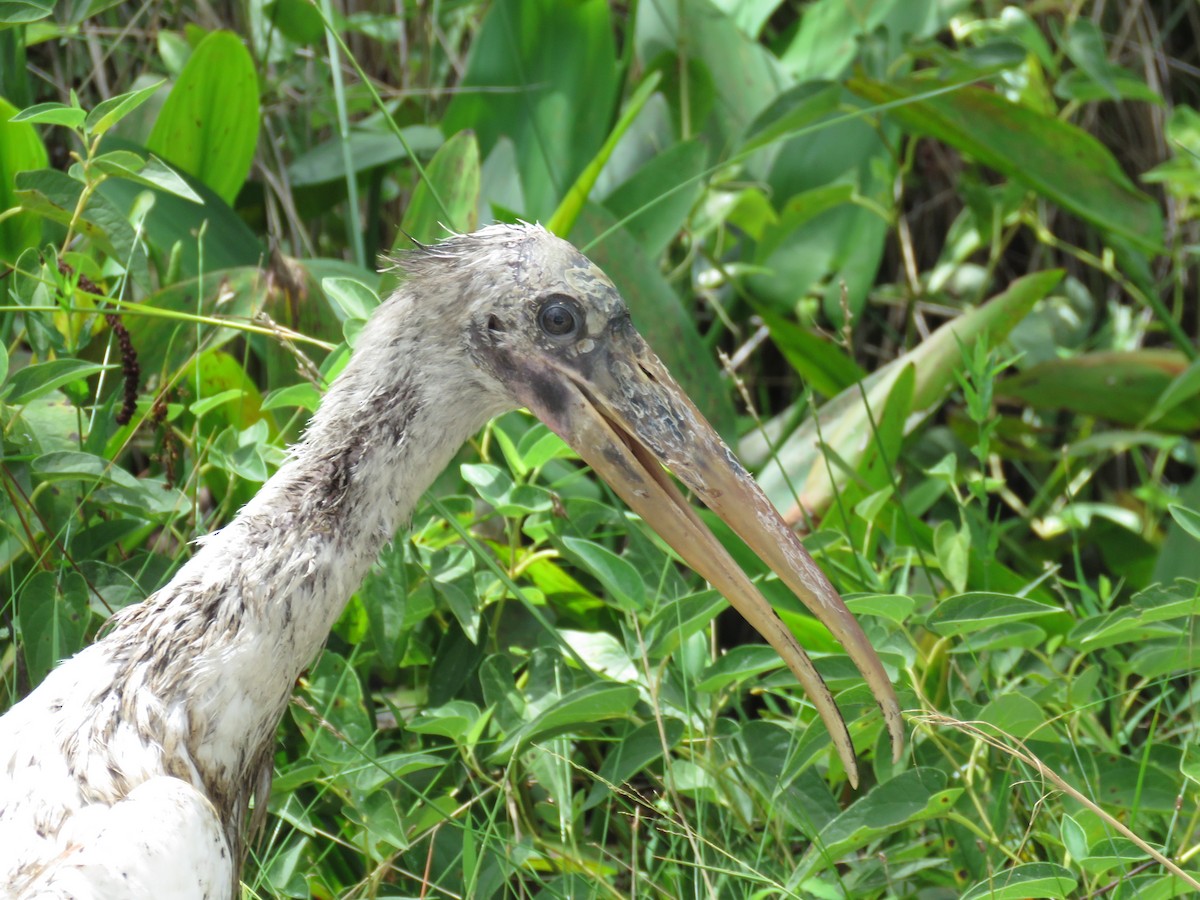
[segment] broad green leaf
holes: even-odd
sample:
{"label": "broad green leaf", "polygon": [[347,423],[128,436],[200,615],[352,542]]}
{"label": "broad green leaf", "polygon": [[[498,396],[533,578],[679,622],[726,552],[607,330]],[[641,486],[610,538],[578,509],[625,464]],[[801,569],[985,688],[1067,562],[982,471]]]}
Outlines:
{"label": "broad green leaf", "polygon": [[916,604],[915,599],[907,595],[887,594],[867,594],[863,595],[846,595],[844,600],[848,608],[857,616],[871,615],[881,617],[897,624],[905,622],[911,614]]}
{"label": "broad green leaf", "polygon": [[74,481],[97,484],[97,489],[88,492],[96,502],[117,507],[141,518],[174,518],[190,508],[190,504],[180,491],[171,487],[160,477],[138,478],[109,460],[91,453],[75,450],[45,452],[33,461],[32,470],[43,482]]}
{"label": "broad green leaf", "polygon": [[102,155],[93,160],[93,165],[101,171],[143,186],[160,190],[193,203],[200,204],[204,201],[187,183],[182,177],[156,157],[152,156],[147,160],[130,151],[116,150]]}
{"label": "broad green leaf", "polygon": [[586,664],[589,669],[612,680],[633,683],[639,681],[639,670],[622,644],[612,635],[604,631],[592,632],[564,628],[559,630],[560,637]]}
{"label": "broad green leaf", "polygon": [[297,407],[314,413],[320,403],[321,393],[311,382],[303,382],[274,390],[263,399],[260,409],[264,411],[280,408]]}
{"label": "broad green leaf", "polygon": [[620,82],[609,4],[604,0],[499,0],[490,4],[472,43],[465,73],[443,116],[442,127],[447,135],[473,128],[485,158],[504,135],[513,141],[527,208],[515,211],[530,219],[547,219],[584,167],[592,160],[608,133]]}
{"label": "broad green leaf", "polygon": [[[152,157],[141,173],[152,186],[123,177],[107,178],[97,192],[127,220],[148,189],[154,193],[154,204],[144,218],[141,236],[164,260],[170,257],[174,279],[181,280],[241,266],[259,266],[267,256],[260,239],[231,207],[199,179],[169,168]],[[145,158],[147,150],[110,132],[101,145],[102,151],[127,150]],[[163,290],[171,291],[175,285],[168,285]],[[190,199],[193,193],[202,203]],[[186,189],[177,183],[182,179]]]}
{"label": "broad green leaf", "polygon": [[1186,369],[1175,377],[1155,402],[1154,406],[1147,415],[1145,421],[1152,424],[1167,411],[1179,405],[1196,397],[1200,392],[1200,358],[1190,362]]}
{"label": "broad green leaf", "polygon": [[321,285],[328,298],[345,319],[369,319],[374,310],[380,305],[380,300],[375,291],[357,279],[342,277],[330,277],[322,280]]}
{"label": "broad green leaf", "polygon": [[[1141,862],[1150,859],[1150,854],[1128,838],[1113,835],[1105,837],[1090,846],[1087,856],[1080,859],[1083,869],[1090,874],[1097,875],[1119,867],[1124,869]],[[1156,848],[1161,852],[1163,848],[1160,846]]]}
{"label": "broad green leaf", "polygon": [[304,0],[269,0],[264,6],[264,10],[270,22],[276,27],[290,40],[298,44],[305,45],[317,43],[324,33],[324,23],[317,6]]}
{"label": "broad green leaf", "polygon": [[647,601],[645,584],[639,572],[632,564],[601,545],[586,539],[569,536],[563,536],[563,543],[572,558],[601,582],[605,589],[622,609],[636,611],[643,609]]}
{"label": "broad green leaf", "polygon": [[76,380],[88,378],[111,367],[74,358],[63,358],[27,366],[14,372],[0,393],[8,404],[16,406],[30,402]]}
{"label": "broad green leaf", "polygon": [[1180,504],[1172,504],[1167,507],[1172,517],[1179,526],[1196,540],[1200,540],[1200,513]]}
{"label": "broad green leaf", "polygon": [[764,309],[759,312],[770,331],[772,340],[783,354],[797,375],[817,393],[829,397],[836,395],[864,378],[866,374],[846,351],[832,341],[817,335],[772,310]]}
{"label": "broad green leaf", "polygon": [[948,598],[940,603],[925,621],[928,628],[938,634],[945,636],[960,635],[1009,622],[1018,622],[1028,618],[1055,614],[1062,612],[1059,608],[1046,603],[1010,595],[982,592],[970,592]]}
{"label": "broad green leaf", "polygon": [[[401,141],[380,123],[372,125],[357,124],[351,131],[345,143],[349,144],[349,154],[353,171],[357,174],[398,163],[408,158],[408,153]],[[310,188],[346,179],[346,160],[341,137],[334,137],[303,152],[290,163],[287,170],[289,182],[293,188]],[[433,154],[444,142],[441,131],[433,126],[423,125],[413,125],[400,129],[410,149],[422,157]]]}
{"label": "broad green leaf", "polygon": [[76,217],[83,185],[66,173],[53,169],[42,169],[17,173],[15,180],[15,195],[21,205],[63,225],[74,225],[76,232],[92,240],[106,254],[123,264],[135,257],[137,238],[126,216],[101,194],[93,194],[80,216]]}
{"label": "broad green leaf", "polygon": [[610,748],[599,771],[597,780],[583,805],[585,809],[590,809],[609,796],[608,784],[620,788],[650,764],[663,756],[664,748],[668,751],[676,746],[682,738],[684,731],[684,724],[676,718],[665,717],[660,721],[648,722],[631,730]]}
{"label": "broad green leaf", "polygon": [[651,660],[660,660],[673,653],[689,638],[707,626],[722,611],[728,607],[728,601],[715,590],[706,590],[661,605],[645,628],[647,655]]}
{"label": "broad green leaf", "polygon": [[972,655],[1014,648],[1031,648],[1040,646],[1046,641],[1047,630],[1026,622],[1008,622],[959,636],[949,651],[953,654]]}
{"label": "broad green leaf", "polygon": [[971,549],[970,532],[966,527],[959,529],[951,521],[941,521],[934,531],[934,548],[938,562],[943,574],[957,592],[963,592],[966,588],[968,569],[968,558]]}
{"label": "broad green leaf", "polygon": [[[1181,352],[1163,349],[1146,349],[1130,351],[1099,351],[1070,358],[1047,361],[1001,381],[995,389],[998,397],[1025,402],[1037,408],[1064,409],[1131,427],[1139,427],[1171,385],[1178,383],[1188,369],[1188,358]],[[1200,393],[1190,393],[1156,415],[1152,423],[1157,430],[1188,435],[1200,429]]]}
{"label": "broad green leaf", "polygon": [[834,861],[912,823],[943,815],[952,808],[963,788],[946,788],[947,777],[944,772],[930,768],[920,768],[907,771],[873,788],[823,828],[796,870],[793,881],[805,877],[818,867]]}
{"label": "broad green leaf", "polygon": [[482,714],[478,706],[466,700],[455,700],[441,706],[423,710],[405,725],[406,730],[421,734],[433,734],[459,741],[477,722]]}
{"label": "broad green leaf", "polygon": [[1060,833],[1064,846],[1076,863],[1088,856],[1088,840],[1085,830],[1070,814],[1064,814],[1060,826]]}
{"label": "broad green leaf", "polygon": [[[623,137],[642,110],[658,83],[660,74],[652,71],[640,84],[627,104],[613,129],[595,155],[579,175],[547,223],[547,230],[564,237],[570,234],[602,171]],[[664,184],[658,198],[666,196],[668,188]],[[657,252],[647,249],[651,253]]]}
{"label": "broad green leaf", "polygon": [[[173,371],[183,366],[195,351],[198,338],[202,339],[206,348],[216,349],[241,333],[235,326],[252,320],[254,316],[270,299],[269,282],[264,272],[256,267],[208,271],[203,278],[190,278],[177,282],[150,295],[143,304],[151,314],[144,314],[140,305],[130,307],[123,319],[138,351],[142,372],[159,372],[166,368]],[[197,323],[187,318],[198,315],[215,317],[228,322],[230,326],[220,327],[214,322]]]}
{"label": "broad green leaf", "polygon": [[412,248],[414,239],[418,244],[432,243],[445,237],[448,233],[465,233],[475,230],[478,223],[478,210],[480,186],[480,162],[478,145],[473,131],[465,130],[454,135],[439,148],[425,168],[425,178],[419,182],[411,197],[392,248],[393,252]]}
{"label": "broad green leaf", "polygon": [[507,737],[497,750],[496,755],[501,757],[515,749],[568,732],[589,732],[603,720],[624,717],[638,701],[638,689],[632,685],[596,682],[570,692],[537,714],[521,728]]}
{"label": "broad green leaf", "polygon": [[[639,6],[635,36],[637,51],[643,59],[662,65],[666,76],[684,69],[687,73],[674,81],[664,78],[664,88],[677,108],[681,126],[686,122],[688,136],[701,133],[714,148],[735,147],[759,111],[794,81],[772,52],[740,30],[734,19],[714,7],[708,0],[681,0],[673,3],[650,3]],[[686,113],[679,109],[692,94],[710,92],[710,100],[701,107],[690,106]]]}
{"label": "broad green leaf", "polygon": [[510,476],[499,467],[489,464],[463,464],[460,469],[464,479],[475,487],[481,498],[487,501],[501,516],[517,516],[549,511],[554,503],[546,489],[534,485],[514,484]]}
{"label": "broad green leaf", "polygon": [[655,257],[662,253],[683,227],[692,206],[701,193],[702,184],[698,177],[705,166],[705,148],[700,142],[693,140],[674,145],[656,156],[605,198],[602,204],[616,216],[628,232],[642,242],[648,256]]}
{"label": "broad green leaf", "polygon": [[83,647],[89,616],[88,587],[83,577],[76,571],[38,571],[20,589],[17,601],[17,614],[22,646],[31,683],[37,685],[58,662],[71,656]]}
{"label": "broad green leaf", "polygon": [[205,38],[193,52],[163,105],[147,143],[148,149],[202,181],[231,206],[248,175],[256,148],[260,123],[257,79],[254,63],[239,37],[231,32],[217,31]]}
{"label": "broad green leaf", "polygon": [[[44,168],[48,161],[47,153],[32,123],[9,121],[17,109],[0,96],[0,214],[21,204],[14,191],[14,180],[17,172]],[[0,220],[0,262],[15,262],[23,251],[40,244],[42,224],[38,216],[31,212],[23,212]]]}
{"label": "broad green leaf", "polygon": [[981,727],[995,735],[1019,741],[1023,741],[1033,737],[1046,737],[1039,733],[1047,721],[1046,712],[1026,695],[1019,693],[1005,693],[989,701],[976,717],[982,723]]}
{"label": "broad green leaf", "polygon": [[100,136],[124,117],[153,96],[165,81],[161,80],[143,88],[111,97],[101,102],[88,113],[85,123],[85,130],[93,136]]}
{"label": "broad green leaf", "polygon": [[71,128],[78,128],[86,119],[87,115],[86,111],[79,107],[59,102],[43,102],[14,113],[7,121],[11,124],[25,123],[30,124],[59,125]]}
{"label": "broad green leaf", "polygon": [[9,25],[25,24],[38,21],[51,15],[54,8],[53,0],[0,0],[0,22]]}
{"label": "broad green leaf", "polygon": [[1072,124],[1007,100],[996,91],[967,86],[944,92],[945,84],[914,79],[880,82],[854,77],[847,82],[851,90],[879,104],[896,104],[886,112],[912,131],[942,140],[999,172],[1019,182],[1102,229],[1125,238],[1147,253],[1162,253],[1163,221],[1157,202],[1134,186],[1109,150],[1091,135]]}
{"label": "broad green leaf", "polygon": [[964,900],[1029,900],[1033,898],[1049,898],[1053,900],[1066,900],[1074,896],[1079,882],[1071,871],[1057,864],[1045,862],[1022,863],[998,872],[989,878],[974,885],[961,895]]}
{"label": "broad green leaf", "polygon": [[758,644],[748,644],[732,648],[716,660],[705,672],[703,676],[695,685],[695,689],[704,692],[713,692],[721,690],[730,685],[782,667],[784,663],[775,650],[770,646]]}
{"label": "broad green leaf", "polygon": [[749,133],[740,150],[740,154],[747,154],[781,139],[791,136],[795,132],[836,111],[841,99],[842,91],[839,85],[806,82],[777,96],[765,110],[759,114],[749,128]]}
{"label": "broad green leaf", "polygon": [[1178,628],[1163,625],[1173,620],[1190,619],[1200,613],[1200,588],[1196,581],[1182,578],[1165,585],[1157,585],[1135,594],[1128,604],[1110,612],[1081,619],[1072,630],[1068,639],[1072,646],[1088,650],[1134,641],[1143,641],[1156,636],[1172,636],[1178,634]]}

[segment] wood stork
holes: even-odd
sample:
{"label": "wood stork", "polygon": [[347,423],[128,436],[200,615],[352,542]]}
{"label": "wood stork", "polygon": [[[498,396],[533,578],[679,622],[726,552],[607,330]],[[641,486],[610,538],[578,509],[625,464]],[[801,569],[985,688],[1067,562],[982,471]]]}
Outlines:
{"label": "wood stork", "polygon": [[402,263],[409,277],[378,309],[289,459],[228,526],[206,537],[171,582],[143,602],[118,612],[107,635],[60,666],[0,720],[0,890],[18,898],[237,898],[248,806],[266,801],[276,731],[296,679],[319,651],[345,603],[422,494],[467,438],[498,414],[525,405],[568,442],[691,566],[717,588],[777,650],[803,685],[827,726],[852,783],[858,783],[853,746],[837,706],[803,649],[662,471],[664,465],[733,528],[842,642],[876,695],[898,754],[904,736],[898,705],[884,668],[851,613],[773,507],[639,336],[613,283],[576,249],[536,225],[496,225],[413,252]]}

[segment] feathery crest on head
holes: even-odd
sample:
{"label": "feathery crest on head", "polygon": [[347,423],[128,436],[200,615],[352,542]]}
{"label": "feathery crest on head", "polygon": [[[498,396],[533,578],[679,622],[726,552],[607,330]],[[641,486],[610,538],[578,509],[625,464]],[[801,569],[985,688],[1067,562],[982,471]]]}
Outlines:
{"label": "feathery crest on head", "polygon": [[417,278],[443,270],[447,261],[466,268],[488,267],[496,265],[498,252],[524,241],[550,236],[541,224],[520,221],[514,224],[500,223],[486,226],[472,233],[462,234],[451,232],[449,236],[432,244],[420,244],[414,240],[415,246],[393,255],[385,255],[381,260],[388,265],[386,271]]}

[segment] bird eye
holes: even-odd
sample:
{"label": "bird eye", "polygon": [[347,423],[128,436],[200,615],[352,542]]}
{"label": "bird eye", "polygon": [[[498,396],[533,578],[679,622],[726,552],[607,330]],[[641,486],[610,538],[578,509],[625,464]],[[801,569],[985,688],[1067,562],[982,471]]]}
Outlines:
{"label": "bird eye", "polygon": [[545,333],[553,337],[564,337],[572,335],[581,329],[582,315],[568,298],[558,295],[553,295],[544,302],[538,314],[538,321],[540,326]]}

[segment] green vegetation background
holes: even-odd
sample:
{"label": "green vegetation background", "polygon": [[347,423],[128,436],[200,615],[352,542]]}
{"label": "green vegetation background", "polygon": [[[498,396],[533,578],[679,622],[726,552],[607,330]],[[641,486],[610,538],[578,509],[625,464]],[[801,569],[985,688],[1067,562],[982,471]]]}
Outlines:
{"label": "green vegetation background", "polygon": [[14,703],[118,609],[165,583],[198,536],[226,522],[278,465],[391,275],[375,273],[380,256],[489,221],[540,220],[585,249],[617,282],[643,332],[754,471],[857,613],[896,680],[911,741],[900,764],[891,764],[877,711],[838,645],[770,580],[763,586],[834,688],[867,766],[863,788],[850,791],[820,724],[776,654],[753,641],[541,424],[518,412],[496,421],[465,450],[350,604],[283,722],[269,813],[244,878],[247,897],[1176,897],[1200,892],[1196,650],[1200,532],[1197,212],[1200,201],[1200,5],[1168,2],[1049,2],[1019,6],[964,0],[493,0],[334,5],[295,0],[192,4],[0,0],[0,710]]}

